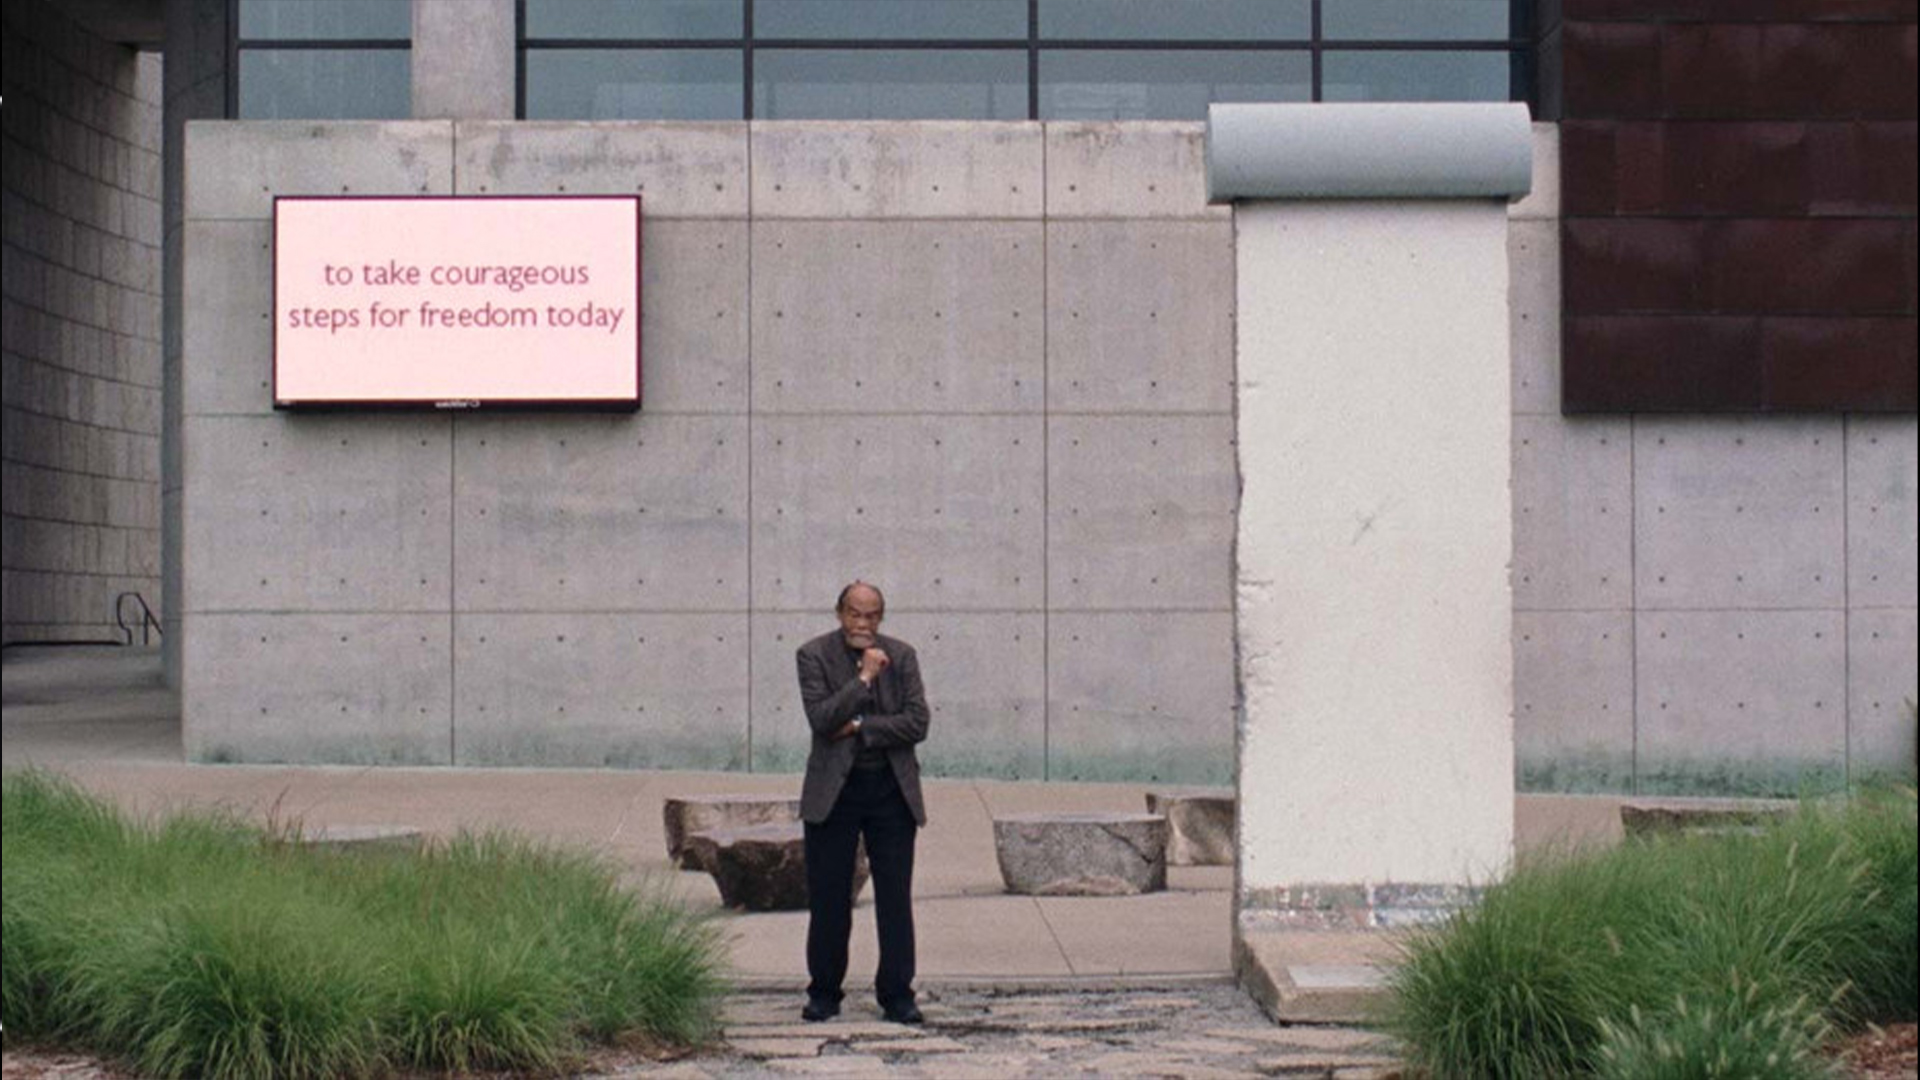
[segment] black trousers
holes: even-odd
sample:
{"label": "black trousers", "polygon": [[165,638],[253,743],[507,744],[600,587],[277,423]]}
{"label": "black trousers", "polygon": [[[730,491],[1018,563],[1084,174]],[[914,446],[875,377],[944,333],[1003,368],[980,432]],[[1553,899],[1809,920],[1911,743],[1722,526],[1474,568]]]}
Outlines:
{"label": "black trousers", "polygon": [[873,985],[882,1009],[912,1004],[916,963],[911,888],[917,824],[890,768],[852,771],[826,822],[805,825],[805,852],[810,909],[807,949],[811,1000],[842,1001],[852,923],[854,869],[858,842],[864,837],[874,893],[880,958]]}

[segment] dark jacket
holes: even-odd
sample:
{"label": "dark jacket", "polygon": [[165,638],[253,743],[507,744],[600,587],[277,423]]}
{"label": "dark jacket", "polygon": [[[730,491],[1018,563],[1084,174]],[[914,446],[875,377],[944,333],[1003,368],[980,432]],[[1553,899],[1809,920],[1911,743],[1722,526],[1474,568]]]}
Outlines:
{"label": "dark jacket", "polygon": [[[869,690],[859,683],[857,658],[847,647],[838,629],[806,642],[796,652],[801,697],[813,737],[800,800],[803,821],[823,823],[833,809],[862,742],[884,752],[916,821],[924,826],[926,818],[915,746],[927,737],[930,717],[915,650],[904,641],[877,635],[876,644],[891,660]],[[832,734],[856,716],[863,717],[860,736],[835,740]]]}

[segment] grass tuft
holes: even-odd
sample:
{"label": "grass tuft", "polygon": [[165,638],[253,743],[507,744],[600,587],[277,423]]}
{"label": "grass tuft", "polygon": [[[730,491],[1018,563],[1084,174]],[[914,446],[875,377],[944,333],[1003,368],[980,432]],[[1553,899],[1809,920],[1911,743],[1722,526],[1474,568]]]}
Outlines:
{"label": "grass tuft", "polygon": [[722,984],[717,928],[651,886],[630,892],[600,860],[503,834],[465,836],[415,852],[342,853],[307,848],[293,827],[254,828],[229,815],[196,813],[141,827],[64,780],[43,773],[7,773],[0,817],[4,870],[0,1019],[8,1036],[70,1045],[121,1058],[154,1077],[348,1077],[404,1070],[556,1072],[592,1043],[700,1044],[715,1037]]}
{"label": "grass tuft", "polygon": [[1865,792],[1837,806],[1814,803],[1753,835],[1658,838],[1601,852],[1555,853],[1526,860],[1473,909],[1410,941],[1393,975],[1389,1022],[1416,1066],[1438,1078],[1546,1078],[1594,1075],[1707,1076],[1715,1073],[1622,1071],[1621,1061],[1650,1063],[1668,1048],[1683,1062],[1732,1031],[1770,1040],[1787,1061],[1805,1019],[1840,1026],[1915,1018],[1916,805],[1911,788]]}

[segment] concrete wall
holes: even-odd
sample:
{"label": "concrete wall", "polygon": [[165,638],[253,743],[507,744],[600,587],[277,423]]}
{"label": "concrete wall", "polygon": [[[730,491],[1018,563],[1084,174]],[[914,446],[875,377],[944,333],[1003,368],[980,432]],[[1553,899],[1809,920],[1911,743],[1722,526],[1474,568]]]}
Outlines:
{"label": "concrete wall", "polygon": [[[183,290],[184,682],[188,752],[193,758],[797,769],[806,752],[791,655],[802,639],[829,628],[837,588],[858,575],[889,589],[889,630],[920,645],[936,719],[927,768],[962,775],[1223,782],[1232,762],[1233,244],[1229,211],[1204,205],[1200,125],[846,124],[605,125],[422,121],[386,124],[192,124],[187,136]],[[645,409],[636,416],[275,415],[268,401],[270,195],[341,193],[641,193],[645,197]]]}
{"label": "concrete wall", "polygon": [[[1030,777],[1225,780],[1232,760],[1233,241],[1228,210],[1207,207],[1197,125],[620,125],[420,123],[203,125],[192,134],[182,430],[190,440],[187,602],[209,662],[189,696],[189,738],[197,755],[797,768],[802,745],[790,670],[793,645],[823,627],[837,585],[860,574],[889,586],[894,630],[924,647],[941,725],[926,755],[942,771]],[[1916,454],[1914,418],[1563,418],[1559,413],[1558,148],[1552,126],[1535,125],[1535,193],[1509,210],[1516,731],[1522,786],[1548,790],[1782,790],[1850,768],[1855,775],[1912,754],[1901,700],[1914,695]],[[267,195],[334,191],[641,192],[646,199],[646,410],[638,417],[281,416],[267,406]],[[423,681],[417,692],[376,681],[394,644]],[[355,635],[392,613],[418,624],[400,644]],[[325,647],[326,669],[303,673],[288,659]]]}
{"label": "concrete wall", "polygon": [[0,309],[4,381],[0,442],[5,498],[0,520],[0,635],[6,640],[119,640],[112,609],[120,592],[139,591],[157,611],[165,607],[160,581],[161,281],[160,57],[93,37],[50,2],[24,0],[0,6],[4,109],[0,109]]}
{"label": "concrete wall", "polygon": [[1916,697],[1917,440],[1914,416],[1817,415],[1738,418],[1658,415],[1565,417],[1560,413],[1560,212],[1557,181],[1515,209],[1509,240],[1512,279],[1515,668],[1518,780],[1526,790],[1777,795],[1911,766],[1915,732],[1903,702]]}

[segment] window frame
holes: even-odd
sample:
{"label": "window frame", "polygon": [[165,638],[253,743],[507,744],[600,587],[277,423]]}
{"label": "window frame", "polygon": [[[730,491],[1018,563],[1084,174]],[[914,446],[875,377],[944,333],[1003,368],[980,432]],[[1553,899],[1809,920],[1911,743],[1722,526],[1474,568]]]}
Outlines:
{"label": "window frame", "polygon": [[[411,53],[413,43],[410,35],[405,38],[242,38],[240,30],[242,0],[227,0],[227,44],[226,114],[228,118],[240,118],[240,57],[243,51],[403,51]],[[515,1],[524,11],[524,0]],[[521,74],[516,72],[516,81],[523,81]]]}
{"label": "window frame", "polygon": [[1167,39],[1043,39],[1040,34],[1041,0],[1027,0],[1027,32],[1025,38],[927,39],[867,38],[777,38],[756,36],[754,29],[755,0],[741,0],[741,36],[728,38],[529,38],[527,34],[527,0],[515,0],[515,119],[527,119],[527,57],[530,51],[599,50],[681,50],[738,51],[743,61],[740,114],[728,121],[754,120],[755,50],[930,51],[939,50],[1024,51],[1026,55],[1027,121],[1041,121],[1040,60],[1043,52],[1104,51],[1138,51],[1307,53],[1311,64],[1311,102],[1323,102],[1324,71],[1323,57],[1326,52],[1498,52],[1508,55],[1508,101],[1534,102],[1536,64],[1531,33],[1532,3],[1528,0],[1509,0],[1509,36],[1503,39],[1328,39],[1323,32],[1323,0],[1310,0],[1311,29],[1309,38],[1254,41]]}

